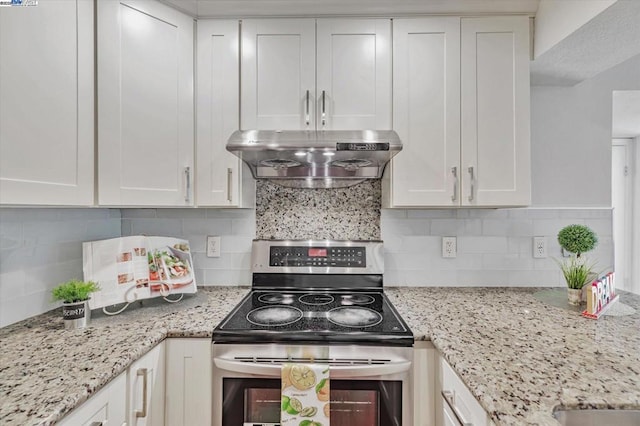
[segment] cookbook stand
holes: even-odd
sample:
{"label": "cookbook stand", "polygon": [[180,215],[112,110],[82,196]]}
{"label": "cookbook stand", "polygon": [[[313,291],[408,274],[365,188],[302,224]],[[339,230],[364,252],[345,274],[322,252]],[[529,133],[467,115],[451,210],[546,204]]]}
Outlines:
{"label": "cookbook stand", "polygon": [[[171,303],[175,303],[179,302],[183,299],[184,295],[183,293],[178,294],[179,297],[175,299],[170,299],[169,297],[171,294],[169,285],[165,283],[161,283],[164,290],[160,291],[162,297],[166,302]],[[137,296],[130,301],[127,301],[123,307],[116,311],[108,311],[105,305],[102,309],[102,311],[105,315],[112,316],[117,315],[123,312],[129,307],[131,303],[137,301]],[[125,296],[126,297],[132,289],[136,287],[131,287]]]}

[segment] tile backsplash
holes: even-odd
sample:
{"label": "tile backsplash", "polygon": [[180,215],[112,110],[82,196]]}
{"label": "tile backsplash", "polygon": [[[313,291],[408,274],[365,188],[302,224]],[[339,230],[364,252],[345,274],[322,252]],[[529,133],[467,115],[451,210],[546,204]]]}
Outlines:
{"label": "tile backsplash", "polygon": [[121,235],[121,222],[120,211],[116,209],[60,209],[38,208],[0,208],[0,326],[4,326],[49,310],[60,304],[51,300],[51,289],[60,283],[73,278],[82,278],[82,242],[86,241],[116,237]]}
{"label": "tile backsplash", "polygon": [[[267,182],[259,182],[257,191],[258,209],[64,209],[0,208],[0,327],[46,311],[57,305],[50,300],[50,289],[59,282],[82,275],[82,251],[81,242],[130,235],[163,235],[185,238],[190,241],[198,285],[250,285],[251,242],[253,238],[382,239],[385,245],[385,286],[563,286],[564,282],[553,257],[560,258],[561,252],[555,236],[561,228],[572,223],[588,224],[599,236],[599,246],[588,254],[600,270],[611,270],[613,264],[612,209],[559,209],[535,208],[513,209],[436,209],[424,210],[380,209],[380,181],[370,181],[351,188],[328,190],[297,190],[280,187]],[[457,258],[442,258],[441,241],[443,236],[457,236]],[[206,256],[206,235],[221,236],[221,257],[212,259]],[[548,258],[533,259],[533,236],[546,237]]]}

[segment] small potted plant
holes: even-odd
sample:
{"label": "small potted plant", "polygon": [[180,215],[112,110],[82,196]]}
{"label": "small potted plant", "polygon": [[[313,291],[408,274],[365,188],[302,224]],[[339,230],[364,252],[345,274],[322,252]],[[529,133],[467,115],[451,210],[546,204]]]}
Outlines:
{"label": "small potted plant", "polygon": [[593,270],[593,266],[582,254],[592,250],[597,245],[598,241],[597,235],[588,227],[584,225],[572,224],[561,229],[557,236],[559,244],[565,251],[570,253],[569,258],[563,262],[557,261],[560,267],[566,282],[568,289],[568,299],[570,304],[575,305],[579,305],[582,300],[582,287],[595,278],[595,274]]}
{"label": "small potted plant", "polygon": [[66,329],[82,328],[88,325],[91,312],[88,305],[88,301],[91,293],[99,290],[99,286],[94,282],[90,281],[86,282],[74,279],[59,285],[52,290],[53,301],[63,301],[62,310],[63,318]]}

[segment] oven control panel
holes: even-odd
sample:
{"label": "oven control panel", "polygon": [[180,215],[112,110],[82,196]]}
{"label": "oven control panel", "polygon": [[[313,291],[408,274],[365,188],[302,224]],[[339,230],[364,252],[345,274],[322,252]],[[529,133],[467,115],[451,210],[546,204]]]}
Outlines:
{"label": "oven control panel", "polygon": [[270,246],[269,266],[274,267],[337,267],[360,268],[366,268],[366,248],[362,246],[336,247],[315,246]]}

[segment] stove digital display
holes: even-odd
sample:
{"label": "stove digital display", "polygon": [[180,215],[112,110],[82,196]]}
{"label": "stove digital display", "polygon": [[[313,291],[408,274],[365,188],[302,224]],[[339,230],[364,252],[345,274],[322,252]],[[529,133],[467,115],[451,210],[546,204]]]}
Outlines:
{"label": "stove digital display", "polygon": [[276,267],[336,267],[359,268],[366,268],[366,248],[361,246],[337,247],[321,247],[291,246],[271,246],[270,253],[269,266]]}
{"label": "stove digital display", "polygon": [[308,252],[308,256],[311,257],[327,257],[327,249],[325,248],[309,248]]}

